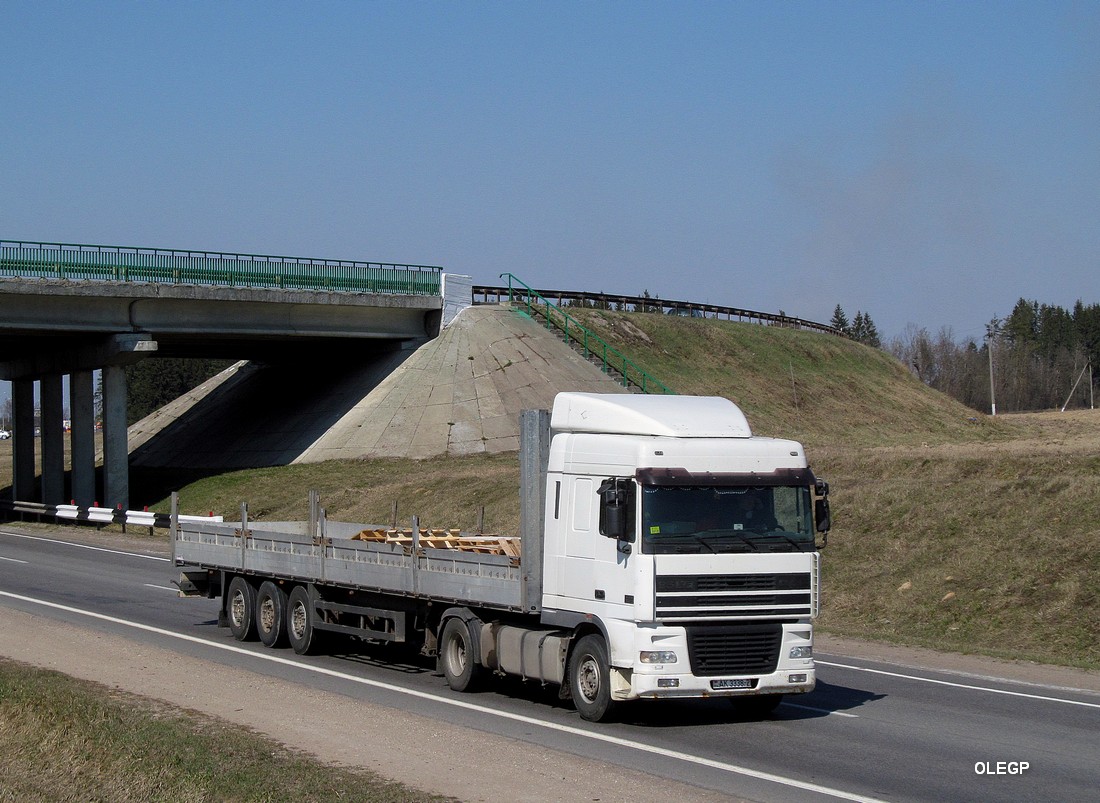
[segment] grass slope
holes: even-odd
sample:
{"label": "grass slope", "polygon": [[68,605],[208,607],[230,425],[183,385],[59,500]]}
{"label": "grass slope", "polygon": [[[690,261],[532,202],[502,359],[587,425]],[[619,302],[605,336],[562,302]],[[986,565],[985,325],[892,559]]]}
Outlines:
{"label": "grass slope", "polygon": [[653,314],[630,314],[581,309],[569,313],[680,394],[725,396],[737,402],[757,434],[796,438],[808,446],[828,444],[864,445],[985,440],[1005,433],[1002,425],[923,385],[890,354],[843,338],[806,331],[735,322]]}

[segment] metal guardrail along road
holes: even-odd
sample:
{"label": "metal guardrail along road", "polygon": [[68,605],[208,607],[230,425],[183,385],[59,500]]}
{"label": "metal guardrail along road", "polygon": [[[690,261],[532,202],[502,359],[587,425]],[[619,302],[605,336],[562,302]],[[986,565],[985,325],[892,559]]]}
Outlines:
{"label": "metal guardrail along road", "polygon": [[29,242],[0,239],[0,277],[8,277],[176,284],[410,295],[439,295],[443,268],[435,266],[320,259],[151,248]]}
{"label": "metal guardrail along road", "polygon": [[[75,504],[61,504],[55,505],[36,502],[0,500],[0,519],[13,520],[19,517],[26,519],[32,517],[37,521],[52,519],[58,524],[90,524],[98,526],[113,524],[122,525],[124,532],[126,525],[166,529],[170,527],[170,515],[144,510],[140,511],[95,507],[82,507]],[[203,523],[221,523],[224,517],[211,514],[204,516],[177,516],[180,521]]]}
{"label": "metal guardrail along road", "polygon": [[[583,291],[570,291],[544,289],[530,291],[543,298],[556,300],[556,306],[565,308],[570,304],[595,304],[605,308],[625,312],[642,312],[702,318],[713,318],[809,330],[841,336],[841,332],[832,326],[780,313],[772,313],[714,304],[610,293]],[[510,298],[513,291],[511,286],[496,286],[474,285],[472,289],[475,303],[491,303]]]}

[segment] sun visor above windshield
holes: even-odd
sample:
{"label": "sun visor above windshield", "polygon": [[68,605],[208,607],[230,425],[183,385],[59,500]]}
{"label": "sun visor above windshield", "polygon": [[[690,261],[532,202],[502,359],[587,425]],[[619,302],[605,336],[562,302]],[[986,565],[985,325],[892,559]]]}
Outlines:
{"label": "sun visor above windshield", "polygon": [[810,468],[778,468],[768,473],[746,472],[692,472],[683,468],[675,467],[645,468],[636,469],[635,477],[642,486],[739,487],[794,486],[814,486],[816,479]]}
{"label": "sun visor above windshield", "polygon": [[557,432],[572,432],[645,435],[688,438],[751,437],[752,433],[746,418],[738,406],[728,399],[717,397],[617,394],[613,395],[565,392],[556,396],[551,418],[551,427]]}

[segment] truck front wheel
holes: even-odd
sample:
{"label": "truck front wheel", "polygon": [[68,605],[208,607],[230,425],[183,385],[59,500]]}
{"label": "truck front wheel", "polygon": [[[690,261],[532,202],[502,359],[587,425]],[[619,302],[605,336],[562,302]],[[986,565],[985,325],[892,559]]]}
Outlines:
{"label": "truck front wheel", "polygon": [[449,687],[454,691],[461,692],[470,690],[475,686],[480,674],[481,667],[477,662],[474,647],[474,640],[467,623],[456,616],[447,620],[442,631],[439,644],[439,658],[442,671]]}
{"label": "truck front wheel", "polygon": [[613,707],[611,696],[610,665],[607,647],[603,638],[599,635],[591,634],[581,638],[577,643],[570,659],[568,677],[572,699],[578,712],[584,720],[596,722],[606,719]]}
{"label": "truck front wheel", "polygon": [[235,576],[229,584],[226,600],[226,613],[229,627],[232,634],[238,641],[246,641],[255,638],[256,632],[255,622],[256,602],[256,589],[243,576]]}

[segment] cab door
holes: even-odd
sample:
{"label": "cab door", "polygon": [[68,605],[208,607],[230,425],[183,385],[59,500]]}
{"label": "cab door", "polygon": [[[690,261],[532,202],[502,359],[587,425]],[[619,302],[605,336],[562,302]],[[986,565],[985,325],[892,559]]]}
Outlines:
{"label": "cab door", "polygon": [[601,480],[596,492],[595,550],[593,568],[593,598],[604,606],[603,615],[629,620],[634,620],[635,590],[638,586],[637,571],[640,567],[637,553],[637,486],[633,478],[609,477]]}

